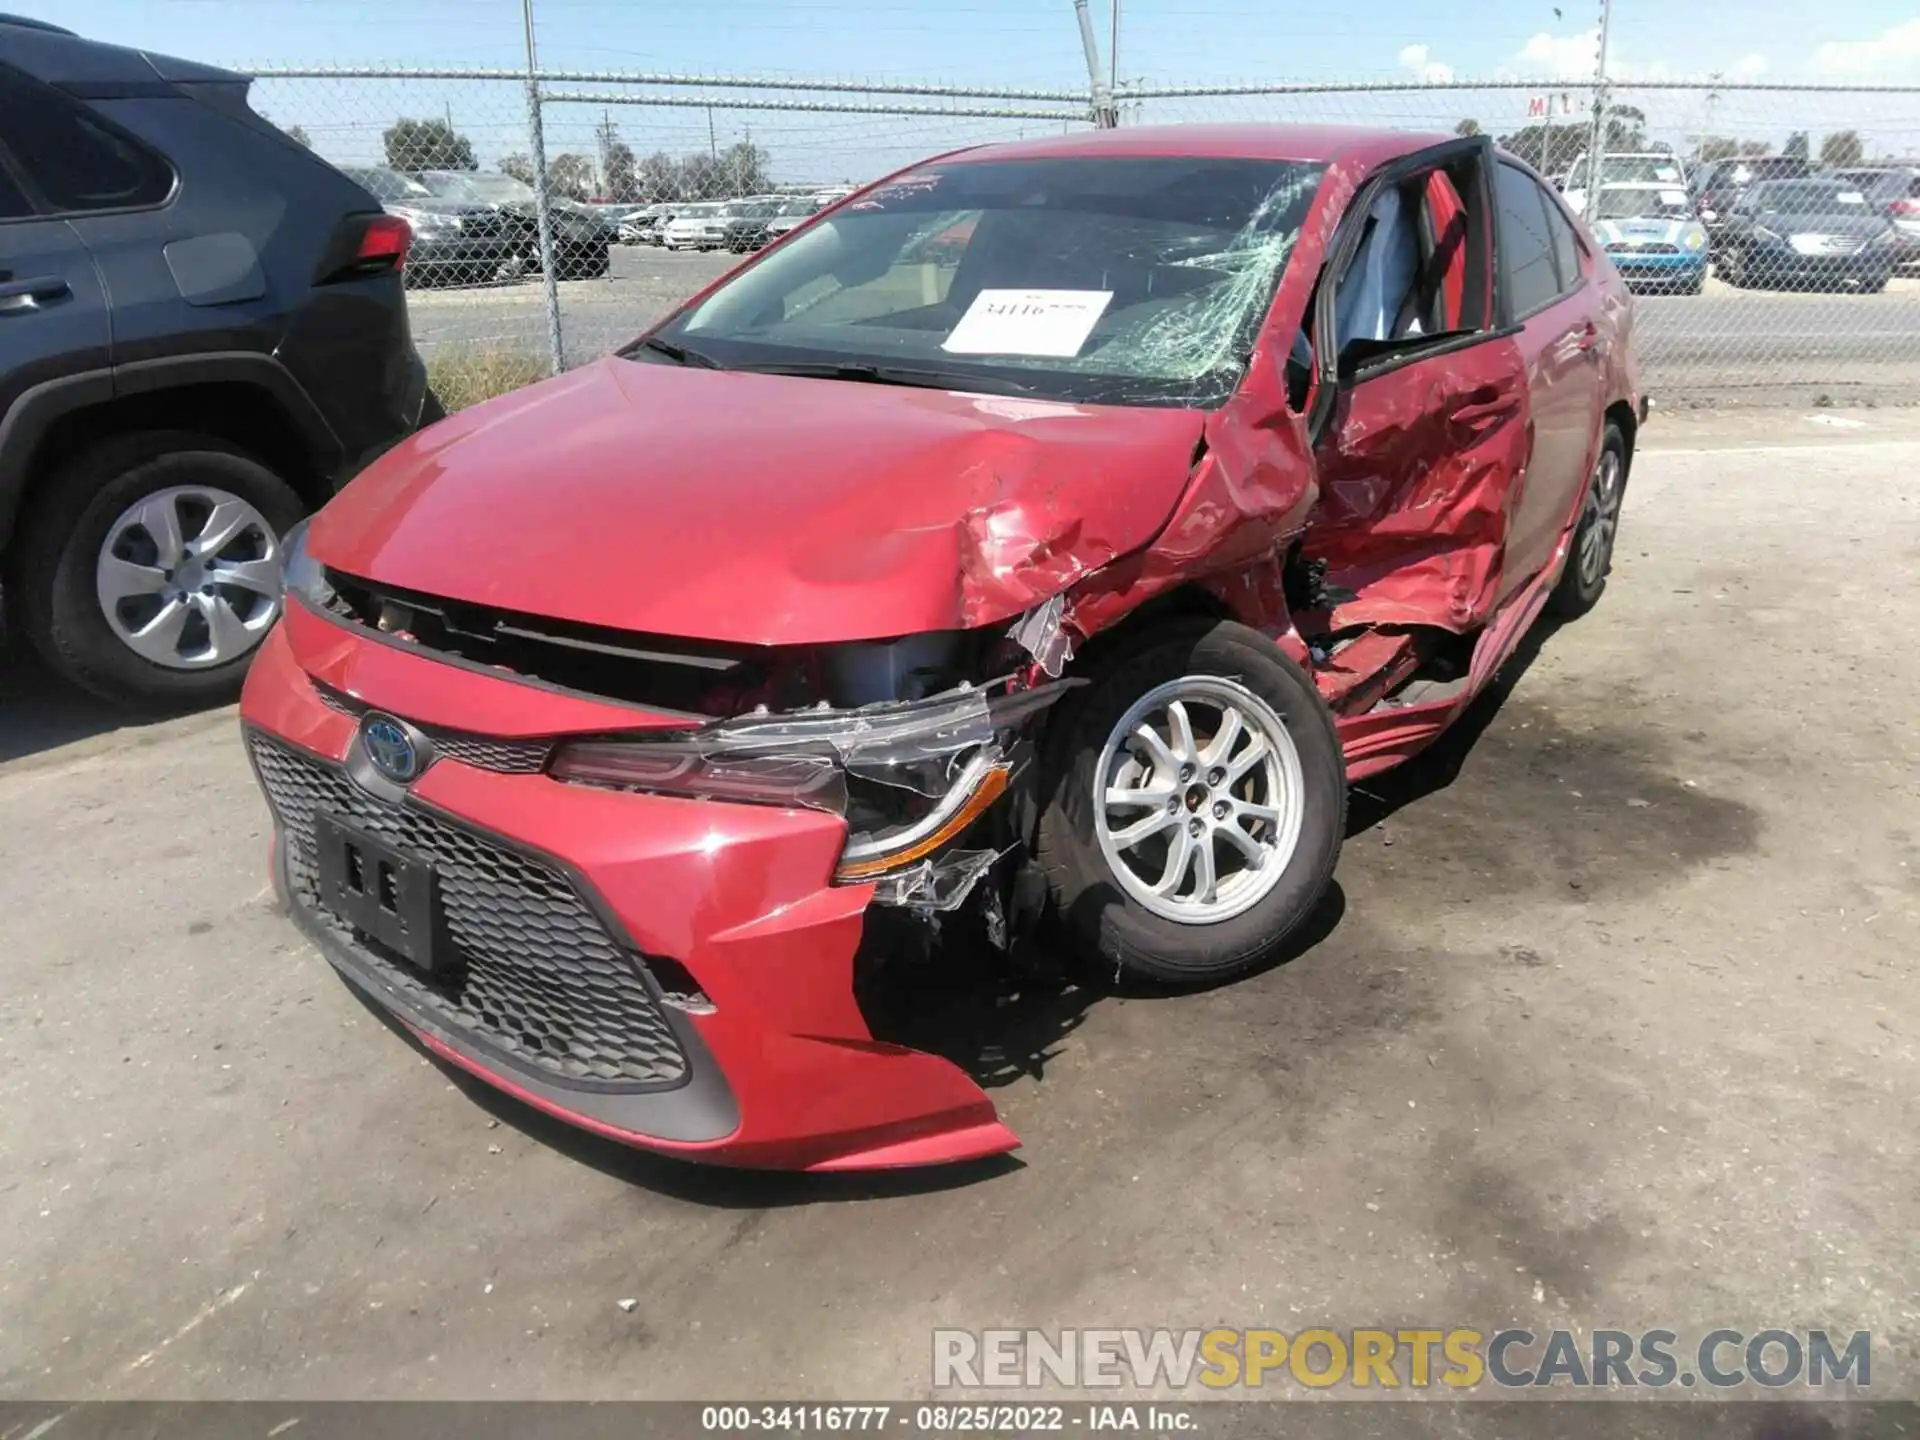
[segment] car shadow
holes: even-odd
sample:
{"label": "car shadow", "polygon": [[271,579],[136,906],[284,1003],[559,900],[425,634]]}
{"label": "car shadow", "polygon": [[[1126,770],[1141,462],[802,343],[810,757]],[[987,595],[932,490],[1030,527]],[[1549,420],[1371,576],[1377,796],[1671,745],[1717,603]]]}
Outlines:
{"label": "car shadow", "polygon": [[50,672],[32,652],[16,645],[0,650],[0,763],[9,762],[144,722],[148,717],[136,715],[80,691]]}

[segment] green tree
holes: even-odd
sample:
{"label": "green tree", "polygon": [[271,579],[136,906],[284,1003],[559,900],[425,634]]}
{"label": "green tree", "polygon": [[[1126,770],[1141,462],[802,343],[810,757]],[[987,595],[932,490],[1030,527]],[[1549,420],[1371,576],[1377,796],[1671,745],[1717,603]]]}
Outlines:
{"label": "green tree", "polygon": [[400,118],[383,133],[383,143],[387,162],[392,168],[405,171],[434,169],[443,170],[476,170],[478,166],[471,141],[456,132],[446,120],[437,118],[420,119]]}
{"label": "green tree", "polygon": [[1784,156],[1805,160],[1809,158],[1810,150],[1808,134],[1804,131],[1795,131],[1790,134],[1782,150]]}
{"label": "green tree", "polygon": [[1634,151],[1644,149],[1646,142],[1645,132],[1646,116],[1640,108],[1625,104],[1613,104],[1606,108],[1606,149],[1613,151]]}
{"label": "green tree", "polygon": [[632,149],[621,140],[616,126],[608,116],[596,130],[596,140],[599,153],[600,191],[602,198],[619,203],[634,203],[637,199],[636,160]]}
{"label": "green tree", "polygon": [[534,185],[534,170],[530,159],[526,154],[515,153],[504,157],[498,164],[501,172],[528,185]]}
{"label": "green tree", "polygon": [[1584,151],[1589,137],[1588,126],[1580,124],[1533,124],[1499,139],[1502,147],[1530,164],[1546,176],[1560,176],[1570,168],[1575,157]]}
{"label": "green tree", "polygon": [[723,188],[731,195],[737,196],[763,193],[771,188],[769,153],[748,140],[742,140],[722,151],[719,157],[719,171],[723,179]]}
{"label": "green tree", "polygon": [[312,145],[311,139],[302,126],[297,124],[287,127],[285,133],[295,142],[306,148],[311,149]]}
{"label": "green tree", "polygon": [[680,197],[680,171],[672,157],[663,151],[656,151],[639,162],[635,176],[635,201],[650,204],[675,200]]}
{"label": "green tree", "polygon": [[1473,118],[1462,118],[1454,128],[1454,133],[1461,137],[1469,137],[1480,136],[1483,132],[1480,122]]}
{"label": "green tree", "polygon": [[550,161],[548,169],[549,194],[578,201],[586,199],[592,194],[594,181],[593,165],[589,157],[576,153],[563,153]]}
{"label": "green tree", "polygon": [[1836,168],[1847,168],[1860,166],[1864,159],[1864,146],[1858,131],[1849,129],[1829,133],[1823,137],[1820,147],[1820,160],[1823,165]]}

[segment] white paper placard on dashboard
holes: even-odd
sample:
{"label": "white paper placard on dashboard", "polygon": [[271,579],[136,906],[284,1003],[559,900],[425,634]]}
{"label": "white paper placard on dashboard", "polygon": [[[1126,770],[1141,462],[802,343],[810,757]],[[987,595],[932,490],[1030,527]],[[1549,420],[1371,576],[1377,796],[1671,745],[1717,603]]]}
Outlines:
{"label": "white paper placard on dashboard", "polygon": [[1065,358],[1075,357],[1112,299],[1112,291],[982,289],[942,345],[944,351],[959,354],[996,354]]}

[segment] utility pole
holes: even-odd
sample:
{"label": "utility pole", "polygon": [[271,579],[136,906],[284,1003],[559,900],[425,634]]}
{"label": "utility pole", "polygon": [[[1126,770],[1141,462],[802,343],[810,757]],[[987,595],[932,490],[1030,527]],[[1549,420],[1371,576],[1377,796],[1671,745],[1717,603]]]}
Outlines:
{"label": "utility pole", "polygon": [[712,104],[707,104],[706,109],[709,129],[710,157],[717,161],[717,142],[715,134]]}
{"label": "utility pole", "polygon": [[1595,74],[1594,102],[1588,149],[1587,185],[1588,213],[1592,213],[1597,201],[1604,174],[1604,145],[1607,128],[1606,112],[1608,104],[1607,59],[1612,0],[1600,0],[1600,15]]}
{"label": "utility pole", "polygon": [[1089,75],[1093,123],[1098,128],[1114,128],[1117,122],[1111,91],[1101,69],[1100,59],[1088,7],[1088,0],[1074,0],[1076,14]]}
{"label": "utility pole", "polygon": [[535,182],[537,231],[547,317],[551,369],[556,376],[565,369],[565,359],[558,290],[550,190],[544,143],[543,108],[538,66],[532,0],[522,0],[525,46],[530,149]]}

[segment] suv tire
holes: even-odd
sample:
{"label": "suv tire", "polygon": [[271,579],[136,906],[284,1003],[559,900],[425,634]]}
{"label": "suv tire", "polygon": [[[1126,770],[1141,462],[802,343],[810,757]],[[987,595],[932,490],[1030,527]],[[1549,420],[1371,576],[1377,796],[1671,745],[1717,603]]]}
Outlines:
{"label": "suv tire", "polygon": [[[1234,622],[1194,620],[1142,635],[1102,670],[1053,732],[1036,850],[1058,914],[1083,953],[1135,981],[1181,985],[1224,982],[1269,963],[1326,892],[1344,835],[1347,794],[1343,756],[1331,715],[1309,677],[1266,637]],[[1209,856],[1203,873],[1196,858],[1169,895],[1152,891],[1177,866],[1173,847],[1198,832]],[[1146,749],[1133,739],[1146,729],[1165,730],[1173,744]],[[1164,813],[1161,828],[1135,841],[1128,836]],[[1239,719],[1224,742],[1229,708]],[[1176,702],[1183,719],[1163,726]],[[1180,768],[1183,750],[1192,750],[1194,764]],[[1132,791],[1117,808],[1112,796]]]}
{"label": "suv tire", "polygon": [[[280,540],[308,510],[293,487],[246,452],[216,437],[184,432],[146,432],[107,440],[73,457],[43,481],[16,541],[17,577],[23,631],[49,664],[73,683],[113,702],[147,708],[182,709],[227,702],[236,697],[253,654],[269,627],[263,623],[238,654],[200,668],[176,668],[144,658],[114,631],[100,597],[98,571],[104,547],[125,513],[145,499],[183,486],[221,492],[248,505],[270,530],[276,559]],[[250,592],[241,597],[256,621],[262,614]]]}

